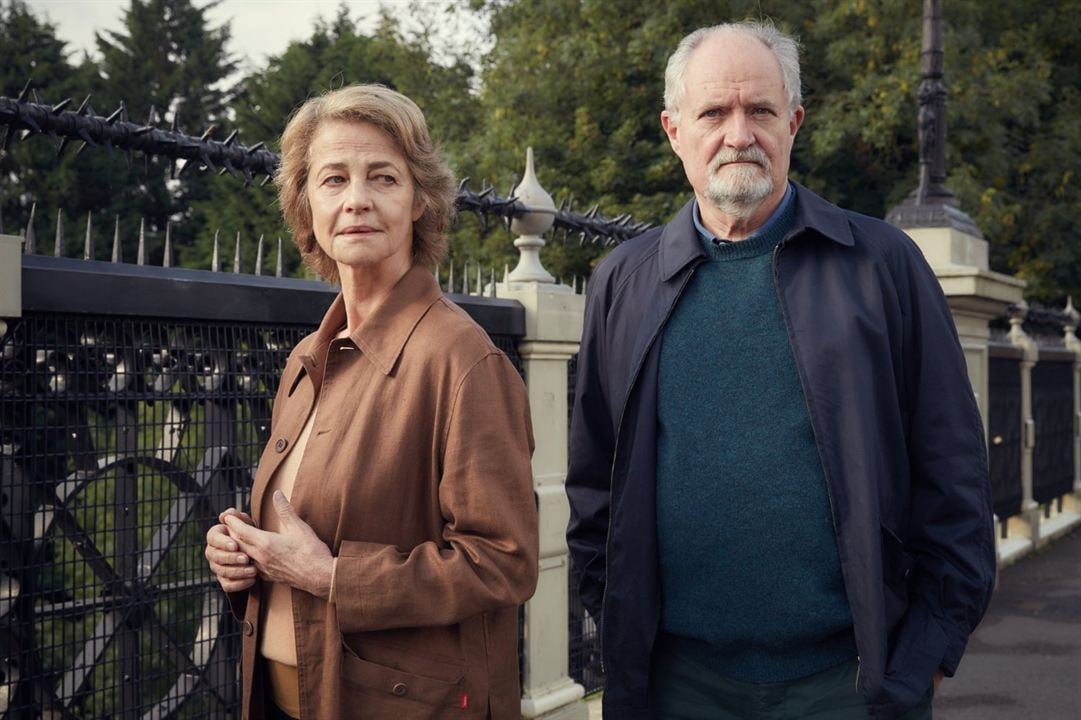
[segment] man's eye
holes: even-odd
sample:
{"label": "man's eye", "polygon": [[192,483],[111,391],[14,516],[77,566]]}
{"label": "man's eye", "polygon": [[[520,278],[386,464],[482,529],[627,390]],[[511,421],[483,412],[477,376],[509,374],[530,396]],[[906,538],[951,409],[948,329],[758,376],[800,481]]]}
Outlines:
{"label": "man's eye", "polygon": [[707,118],[715,118],[720,116],[720,111],[716,109],[710,109],[702,112],[702,117]]}

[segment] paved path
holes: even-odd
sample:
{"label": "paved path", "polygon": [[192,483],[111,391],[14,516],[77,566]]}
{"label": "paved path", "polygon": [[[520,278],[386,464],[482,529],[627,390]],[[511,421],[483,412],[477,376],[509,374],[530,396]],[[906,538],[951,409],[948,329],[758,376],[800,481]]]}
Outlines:
{"label": "paved path", "polygon": [[935,703],[935,720],[1081,720],[1081,529],[1075,531],[1002,571],[988,613],[972,638],[955,677],[944,682]]}
{"label": "paved path", "polygon": [[[988,613],[972,638],[955,678],[945,680],[934,703],[935,720],[1081,720],[1081,529],[1075,531],[1002,571]],[[601,720],[599,695],[589,701],[591,720]]]}

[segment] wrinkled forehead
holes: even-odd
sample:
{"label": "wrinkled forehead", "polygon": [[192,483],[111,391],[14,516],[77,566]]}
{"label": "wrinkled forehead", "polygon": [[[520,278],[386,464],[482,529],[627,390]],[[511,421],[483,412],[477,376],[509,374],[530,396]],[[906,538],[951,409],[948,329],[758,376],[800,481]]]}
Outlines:
{"label": "wrinkled forehead", "polygon": [[727,89],[757,96],[777,96],[783,98],[785,91],[783,74],[780,64],[772,50],[755,37],[736,31],[717,33],[707,38],[694,50],[689,59],[684,78],[685,90],[689,95],[698,91]]}

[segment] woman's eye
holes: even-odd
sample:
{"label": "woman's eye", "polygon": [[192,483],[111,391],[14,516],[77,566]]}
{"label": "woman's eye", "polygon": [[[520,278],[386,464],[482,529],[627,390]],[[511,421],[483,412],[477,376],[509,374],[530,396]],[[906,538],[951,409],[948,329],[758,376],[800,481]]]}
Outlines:
{"label": "woman's eye", "polygon": [[327,177],[323,179],[323,184],[330,185],[339,185],[345,182],[345,178],[340,175],[332,175]]}
{"label": "woman's eye", "polygon": [[375,180],[380,183],[386,185],[392,185],[397,184],[397,179],[395,176],[387,174],[383,174],[375,177]]}

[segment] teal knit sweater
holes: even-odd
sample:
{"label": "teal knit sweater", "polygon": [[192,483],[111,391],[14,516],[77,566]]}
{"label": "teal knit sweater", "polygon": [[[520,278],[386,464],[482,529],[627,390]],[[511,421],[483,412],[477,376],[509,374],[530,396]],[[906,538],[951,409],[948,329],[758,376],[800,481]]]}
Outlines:
{"label": "teal knit sweater", "polygon": [[791,227],[796,209],[790,200],[762,235],[718,247],[703,238],[708,260],[697,268],[663,332],[658,390],[657,522],[663,597],[662,629],[726,678],[755,683],[791,681],[834,666],[856,656],[851,613],[843,587],[830,504],[823,471],[773,279],[772,258],[775,247]]}

